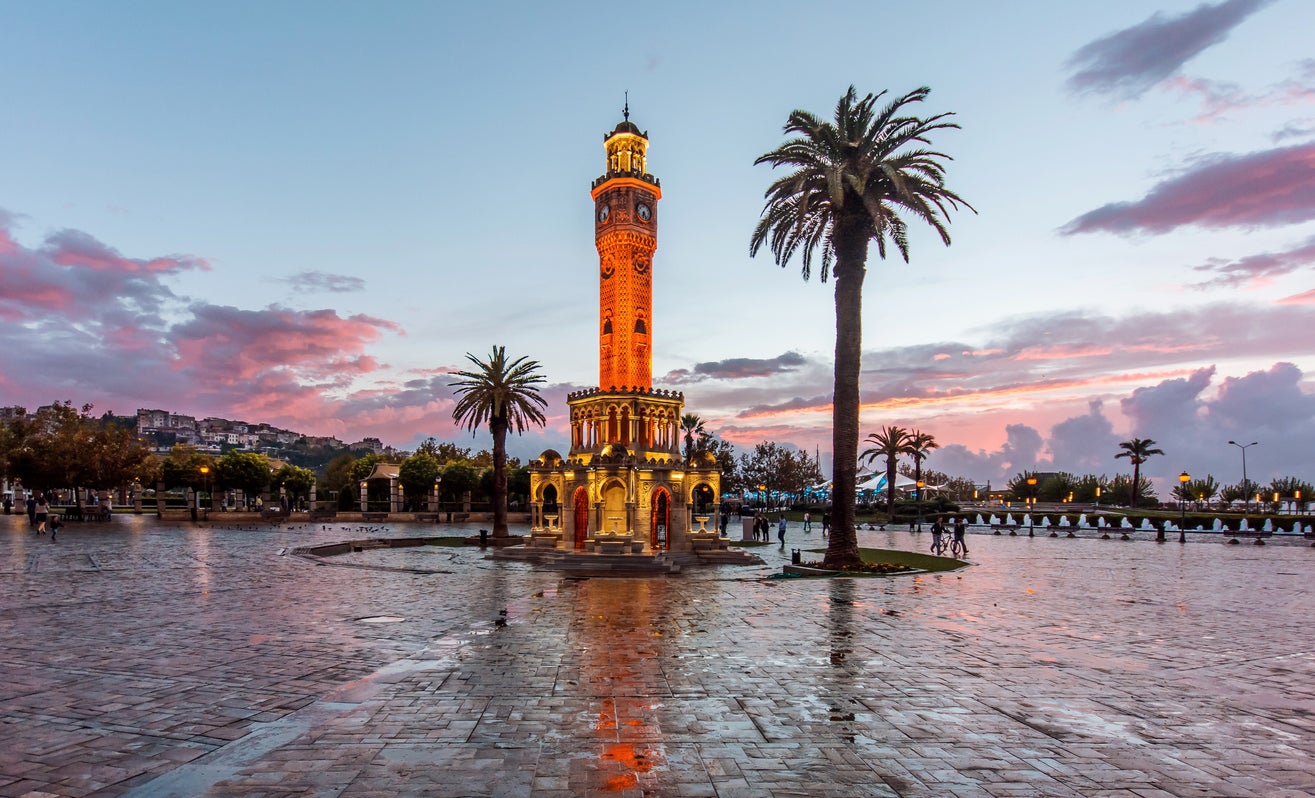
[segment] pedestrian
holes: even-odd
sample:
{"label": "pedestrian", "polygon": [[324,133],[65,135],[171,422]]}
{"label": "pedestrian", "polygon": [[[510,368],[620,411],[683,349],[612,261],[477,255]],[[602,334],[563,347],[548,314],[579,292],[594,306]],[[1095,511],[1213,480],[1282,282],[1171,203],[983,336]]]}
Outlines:
{"label": "pedestrian", "polygon": [[726,536],[729,518],[729,514],[727,511],[723,510],[720,515],[720,534],[723,538]]}
{"label": "pedestrian", "polygon": [[755,533],[755,541],[761,541],[766,542],[768,539],[768,526],[765,516],[760,513],[756,515],[754,523]]}
{"label": "pedestrian", "polygon": [[828,536],[830,529],[830,517],[828,512],[823,512],[821,520],[823,537]]}
{"label": "pedestrian", "polygon": [[941,517],[937,517],[933,522],[930,529],[932,534],[932,538],[931,551],[938,555],[942,554],[944,550],[943,537],[945,530]]}
{"label": "pedestrian", "polygon": [[7,515],[11,514],[12,505],[12,501],[9,496],[5,496],[3,500],[3,513]]}
{"label": "pedestrian", "polygon": [[803,515],[803,530],[806,534],[811,532],[811,514],[806,510]]}
{"label": "pedestrian", "polygon": [[786,517],[783,513],[780,517],[778,525],[778,538],[782,547],[785,545],[785,535],[788,521]]}
{"label": "pedestrian", "polygon": [[953,527],[953,537],[951,547],[951,553],[957,556],[966,556],[968,552],[966,545],[966,523],[962,517],[956,517]]}
{"label": "pedestrian", "polygon": [[37,534],[45,534],[49,508],[44,493],[36,500],[34,514],[34,518],[36,525]]}
{"label": "pedestrian", "polygon": [[36,503],[34,495],[29,495],[26,501],[26,512],[29,519],[29,527],[35,531],[36,527],[35,513],[36,515]]}
{"label": "pedestrian", "polygon": [[62,525],[57,514],[52,513],[49,517],[49,526],[51,537],[51,542],[53,543],[57,542],[57,534],[58,530]]}

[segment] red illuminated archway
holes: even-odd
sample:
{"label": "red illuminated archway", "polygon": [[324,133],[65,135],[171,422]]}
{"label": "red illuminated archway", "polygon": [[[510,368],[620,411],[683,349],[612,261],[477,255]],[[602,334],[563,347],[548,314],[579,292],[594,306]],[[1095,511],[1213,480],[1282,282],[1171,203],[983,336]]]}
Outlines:
{"label": "red illuminated archway", "polygon": [[[660,546],[669,549],[671,545],[670,509],[671,505],[670,494],[665,487],[659,487],[654,492],[652,499],[652,514],[650,528],[650,545],[652,550],[657,551]],[[659,526],[665,530],[665,541],[659,541]]]}
{"label": "red illuminated archway", "polygon": [[578,487],[575,492],[573,501],[574,507],[574,544],[576,550],[584,550],[588,532],[588,497],[587,490],[583,487]]}

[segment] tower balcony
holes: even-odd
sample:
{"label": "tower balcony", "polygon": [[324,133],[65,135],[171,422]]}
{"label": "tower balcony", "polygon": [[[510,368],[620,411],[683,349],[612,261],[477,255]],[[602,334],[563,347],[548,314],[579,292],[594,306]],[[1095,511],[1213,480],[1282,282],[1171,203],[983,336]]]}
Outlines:
{"label": "tower balcony", "polygon": [[647,172],[633,171],[610,171],[602,176],[594,180],[591,185],[591,191],[611,180],[618,179],[634,179],[639,180],[660,188],[660,180],[655,176]]}

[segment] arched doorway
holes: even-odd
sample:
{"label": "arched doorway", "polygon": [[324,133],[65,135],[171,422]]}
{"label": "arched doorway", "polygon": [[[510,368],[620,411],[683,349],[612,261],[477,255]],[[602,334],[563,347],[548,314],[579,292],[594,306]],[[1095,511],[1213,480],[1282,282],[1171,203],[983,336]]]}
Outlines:
{"label": "arched doorway", "polygon": [[671,542],[670,515],[670,495],[666,488],[660,487],[653,493],[652,510],[652,515],[650,527],[650,546],[653,551],[670,548]]}
{"label": "arched doorway", "polygon": [[589,507],[587,490],[583,487],[579,487],[575,492],[573,501],[574,507],[574,545],[576,550],[584,550],[588,533]]}
{"label": "arched doorway", "polygon": [[561,509],[558,505],[558,492],[556,486],[549,484],[542,489],[541,496],[542,525],[550,527],[554,527],[560,524],[560,515]]}
{"label": "arched doorway", "polygon": [[627,490],[624,484],[616,479],[606,484],[603,490],[603,517],[600,531],[608,533],[623,533],[628,532],[629,520],[627,516]]}

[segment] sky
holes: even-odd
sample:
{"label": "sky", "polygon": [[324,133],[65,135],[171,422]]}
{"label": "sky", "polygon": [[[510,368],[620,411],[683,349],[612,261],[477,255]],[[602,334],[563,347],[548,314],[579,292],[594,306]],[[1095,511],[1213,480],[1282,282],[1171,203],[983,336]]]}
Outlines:
{"label": "sky", "polygon": [[782,143],[785,118],[798,107],[828,118],[846,88],[897,95],[930,86],[921,114],[951,113],[961,129],[940,131],[931,144],[952,157],[945,182],[976,209],[952,215],[950,246],[915,228],[909,260],[870,258],[865,287],[861,434],[898,424],[936,436],[928,467],[995,485],[1024,470],[1124,474],[1118,442],[1150,437],[1165,451],[1142,468],[1164,492],[1180,471],[1237,483],[1244,443],[1249,478],[1315,477],[1315,63],[1309,43],[1315,6],[1305,0],[1038,2],[670,2],[661,4],[366,2],[0,2],[0,404],[33,407],[63,399],[126,415],[142,407],[272,424],[352,441],[371,435],[405,449],[429,436],[486,449],[488,438],[453,426],[451,374],[499,344],[542,364],[549,424],[508,442],[520,458],[567,445],[565,394],[597,384],[597,267],[589,184],[604,172],[603,140],[630,101],[631,120],[650,135],[649,169],[663,181],[652,331],[654,386],[683,390],[687,409],[742,451],[767,440],[818,452],[829,472],[834,319],[832,286],[748,247],[773,170],[753,160]]}

